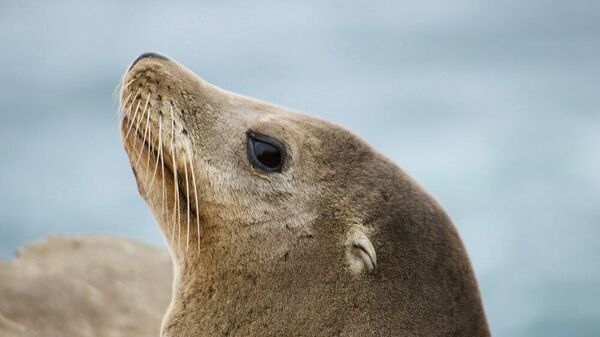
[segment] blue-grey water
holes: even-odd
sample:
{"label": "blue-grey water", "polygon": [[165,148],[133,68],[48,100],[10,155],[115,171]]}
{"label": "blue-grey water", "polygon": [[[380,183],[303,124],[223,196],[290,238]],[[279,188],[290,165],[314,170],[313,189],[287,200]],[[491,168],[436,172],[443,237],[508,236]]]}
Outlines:
{"label": "blue-grey water", "polygon": [[53,234],[115,233],[162,245],[162,237],[137,191],[118,133],[115,89],[128,64],[143,51],[159,51],[173,57],[216,85],[330,119],[357,132],[410,173],[443,204],[455,222],[467,246],[479,280],[488,317],[495,336],[600,336],[600,1],[511,1],[486,2],[471,0],[443,1],[304,1],[291,4],[280,1],[1,1],[0,9],[0,255],[8,259],[19,245]]}

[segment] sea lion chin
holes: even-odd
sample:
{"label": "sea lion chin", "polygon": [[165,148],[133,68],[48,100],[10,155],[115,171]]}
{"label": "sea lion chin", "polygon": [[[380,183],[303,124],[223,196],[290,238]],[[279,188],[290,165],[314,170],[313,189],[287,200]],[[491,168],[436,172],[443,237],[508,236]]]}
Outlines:
{"label": "sea lion chin", "polygon": [[141,195],[149,205],[167,242],[174,264],[173,299],[163,321],[162,336],[490,336],[474,274],[462,243],[451,221],[434,199],[393,163],[346,129],[326,121],[265,102],[226,91],[206,82],[173,60],[159,54],[149,53],[139,57],[125,74],[121,94],[121,134]]}

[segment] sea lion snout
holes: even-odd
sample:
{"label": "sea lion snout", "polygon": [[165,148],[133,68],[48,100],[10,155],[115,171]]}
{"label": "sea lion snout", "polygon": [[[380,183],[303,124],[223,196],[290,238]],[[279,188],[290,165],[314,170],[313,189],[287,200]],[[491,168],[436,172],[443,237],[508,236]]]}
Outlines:
{"label": "sea lion snout", "polygon": [[128,69],[129,72],[140,60],[151,58],[153,59],[164,60],[169,60],[167,57],[157,53],[153,52],[146,52],[137,57],[132,63]]}

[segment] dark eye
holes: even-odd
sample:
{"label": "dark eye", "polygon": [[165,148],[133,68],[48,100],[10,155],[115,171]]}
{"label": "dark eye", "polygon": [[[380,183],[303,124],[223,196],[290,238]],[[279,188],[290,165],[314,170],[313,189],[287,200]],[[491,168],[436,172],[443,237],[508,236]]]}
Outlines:
{"label": "dark eye", "polygon": [[285,150],[282,144],[274,138],[261,134],[250,131],[247,134],[247,152],[249,160],[253,166],[267,172],[280,172],[285,158]]}

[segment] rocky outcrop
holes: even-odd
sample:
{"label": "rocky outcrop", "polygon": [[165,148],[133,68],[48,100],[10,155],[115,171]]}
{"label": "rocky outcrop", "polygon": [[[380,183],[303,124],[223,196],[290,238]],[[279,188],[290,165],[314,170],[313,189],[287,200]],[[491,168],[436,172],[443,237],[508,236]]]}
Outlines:
{"label": "rocky outcrop", "polygon": [[109,236],[70,237],[52,237],[43,242],[22,247],[12,261],[0,261],[0,337],[38,337],[121,336],[125,337],[158,336],[162,318],[170,300],[172,276],[170,257],[166,251],[127,239]]}

